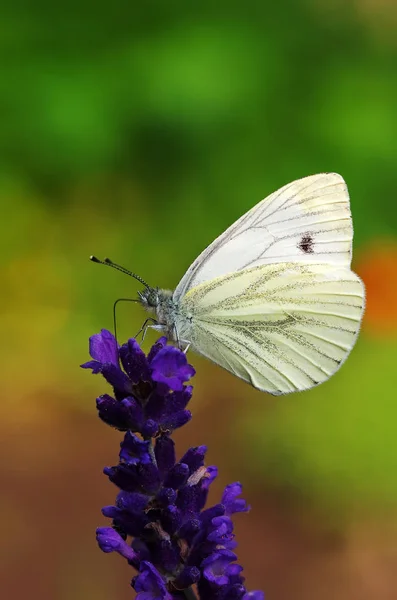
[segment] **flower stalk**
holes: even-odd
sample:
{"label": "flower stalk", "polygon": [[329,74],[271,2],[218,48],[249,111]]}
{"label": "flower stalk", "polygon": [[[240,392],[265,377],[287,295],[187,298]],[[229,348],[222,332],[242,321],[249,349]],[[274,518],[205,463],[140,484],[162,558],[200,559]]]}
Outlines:
{"label": "flower stalk", "polygon": [[250,508],[241,497],[242,486],[238,482],[226,486],[219,504],[205,508],[210,485],[217,475],[217,467],[205,465],[206,446],[192,447],[177,461],[172,434],[174,430],[187,424],[192,416],[187,407],[194,388],[186,383],[196,374],[181,350],[167,344],[166,338],[159,338],[146,357],[134,338],[120,347],[110,331],[104,330],[90,338],[90,353],[92,360],[82,365],[96,374],[100,373],[113,388],[113,395],[104,394],[97,398],[98,415],[105,423],[125,433],[120,448],[118,465],[104,468],[104,472],[119,489],[114,505],[103,507],[102,514],[112,520],[112,526],[97,528],[97,541],[103,552],[118,552],[131,566],[135,572],[131,584],[140,600],[217,600],[264,600],[263,592],[249,592],[245,589],[241,566],[236,563],[232,515],[238,512],[247,512]]}

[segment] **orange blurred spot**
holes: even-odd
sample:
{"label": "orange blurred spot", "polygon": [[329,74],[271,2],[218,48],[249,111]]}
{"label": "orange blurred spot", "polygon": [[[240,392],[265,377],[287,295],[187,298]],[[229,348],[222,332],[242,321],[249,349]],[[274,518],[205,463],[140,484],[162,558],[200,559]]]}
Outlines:
{"label": "orange blurred spot", "polygon": [[394,241],[389,243],[382,240],[378,245],[372,244],[368,249],[361,253],[360,257],[356,264],[354,269],[363,280],[366,287],[366,309],[363,323],[363,327],[372,332],[391,335],[397,334],[397,245]]}

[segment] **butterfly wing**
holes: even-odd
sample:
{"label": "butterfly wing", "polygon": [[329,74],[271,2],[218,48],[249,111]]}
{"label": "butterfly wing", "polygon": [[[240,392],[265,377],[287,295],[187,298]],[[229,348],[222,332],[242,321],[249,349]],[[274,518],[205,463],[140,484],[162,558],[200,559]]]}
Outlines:
{"label": "butterfly wing", "polygon": [[347,268],[321,263],[289,263],[262,265],[241,270],[204,283],[191,289],[181,301],[181,308],[185,318],[177,326],[190,325],[188,330],[184,332],[195,350],[259,389],[274,394],[281,394],[310,388],[328,379],[340,366],[347,357],[355,342],[359,330],[364,304],[364,287],[359,277]]}
{"label": "butterfly wing", "polygon": [[310,176],[290,183],[260,202],[228,229],[203,251],[190,267],[178,285],[174,293],[174,298],[177,302],[191,289],[202,283],[223,275],[260,265],[282,262],[325,263],[331,265],[350,267],[353,232],[347,187],[342,177],[334,173],[329,173]]}

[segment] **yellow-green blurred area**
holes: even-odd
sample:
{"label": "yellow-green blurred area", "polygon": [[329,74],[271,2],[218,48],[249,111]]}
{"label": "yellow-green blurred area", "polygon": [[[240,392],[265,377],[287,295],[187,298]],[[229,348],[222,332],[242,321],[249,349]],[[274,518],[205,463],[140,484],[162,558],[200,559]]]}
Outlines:
{"label": "yellow-green blurred area", "polygon": [[[0,47],[1,349],[2,387],[0,433],[2,442],[0,499],[2,598],[40,600],[125,600],[134,596],[129,584],[134,571],[117,556],[101,554],[95,543],[94,528],[107,522],[99,510],[114,500],[116,490],[101,472],[103,466],[116,463],[121,434],[98,421],[95,396],[108,391],[103,381],[78,368],[88,357],[88,337],[103,327],[112,329],[112,306],[115,298],[135,298],[140,284],[124,275],[89,262],[89,255],[107,256],[138,273],[153,286],[173,288],[199,252],[238,217],[272,191],[297,178],[323,171],[341,172],[349,187],[355,232],[353,267],[367,284],[367,309],[358,343],[344,366],[330,381],[308,392],[277,398],[256,391],[206,360],[188,355],[196,369],[193,419],[176,437],[180,456],[192,443],[209,445],[209,463],[221,467],[211,500],[217,502],[224,484],[240,479],[253,511],[237,517],[238,554],[250,589],[265,589],[268,600],[384,600],[397,598],[397,5],[390,0],[305,0],[277,2],[222,0],[215,2],[95,2],[84,0],[62,3],[16,0],[0,3]],[[137,333],[145,317],[139,305],[124,302],[117,313],[120,342]],[[146,350],[157,336],[150,332],[143,345]]]}

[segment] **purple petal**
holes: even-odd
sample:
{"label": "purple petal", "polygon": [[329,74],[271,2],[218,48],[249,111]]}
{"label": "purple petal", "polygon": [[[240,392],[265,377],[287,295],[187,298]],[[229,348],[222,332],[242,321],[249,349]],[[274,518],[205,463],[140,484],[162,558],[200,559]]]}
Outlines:
{"label": "purple petal", "polygon": [[265,596],[263,592],[261,591],[252,591],[245,594],[244,595],[242,599],[243,600],[265,600]]}
{"label": "purple petal", "polygon": [[152,380],[159,384],[159,389],[163,392],[170,390],[174,390],[178,391],[183,389],[183,384],[177,376],[165,375],[159,371],[154,371],[152,374]]}
{"label": "purple petal", "polygon": [[122,491],[118,495],[116,502],[116,506],[107,506],[103,507],[102,514],[107,517],[113,519],[113,525],[118,531],[135,537],[141,536],[145,528],[149,522],[149,518],[145,510],[150,500],[149,497],[139,493],[134,493]]}
{"label": "purple petal", "polygon": [[171,535],[175,534],[178,529],[180,528],[182,519],[182,512],[174,505],[169,505],[162,511],[161,522],[162,526],[165,531]]}
{"label": "purple petal", "polygon": [[101,511],[104,516],[110,518],[114,518],[120,514],[120,509],[113,505],[108,505],[103,507],[102,507]]}
{"label": "purple petal", "polygon": [[183,356],[185,357],[186,363],[185,365],[181,365],[178,370],[178,377],[184,382],[189,381],[195,374],[195,370],[192,365],[187,364],[187,361],[186,356],[183,352]]}
{"label": "purple petal", "polygon": [[96,401],[99,417],[107,424],[120,430],[125,430],[139,431],[143,417],[143,411],[138,401],[133,398],[126,398],[120,402],[107,394],[98,397]]}
{"label": "purple petal", "polygon": [[238,558],[234,553],[228,550],[220,550],[219,552],[215,552],[204,560],[201,565],[204,577],[209,581],[218,585],[219,586],[229,584],[228,568],[229,564]]}
{"label": "purple petal", "polygon": [[164,579],[159,572],[153,565],[152,563],[146,561],[142,561],[139,575],[134,578],[133,583],[134,590],[138,592],[137,596],[137,600],[172,600],[172,596],[167,592],[166,583]]}
{"label": "purple petal", "polygon": [[188,381],[195,373],[194,368],[187,364],[186,355],[180,350],[171,346],[166,346],[157,353],[151,362],[152,374],[152,379],[174,391],[181,391],[183,388],[183,382]]}
{"label": "purple petal", "polygon": [[218,545],[224,545],[229,542],[234,538],[233,531],[233,524],[230,518],[225,516],[219,516],[212,519],[212,524],[213,528],[207,537],[208,540],[217,544]]}
{"label": "purple petal", "polygon": [[190,477],[187,484],[179,490],[176,502],[176,506],[186,513],[185,514],[191,517],[198,518],[199,514],[205,503],[207,492],[202,490],[201,481],[198,481],[196,484],[190,485]]}
{"label": "purple petal", "polygon": [[220,504],[211,507],[201,512],[200,517],[202,527],[206,527],[210,524],[212,527],[212,520],[216,517],[224,515],[225,511],[224,505]]}
{"label": "purple petal", "polygon": [[97,374],[101,372],[102,367],[102,363],[99,362],[95,360],[91,360],[79,366],[82,368],[87,369],[92,369],[92,374]]}
{"label": "purple petal", "polygon": [[112,467],[105,467],[103,470],[104,474],[108,476],[111,482],[123,490],[130,491],[135,491],[138,487],[136,469],[131,466],[123,464]]}
{"label": "purple petal", "polygon": [[145,406],[145,413],[147,417],[152,419],[158,423],[159,427],[162,431],[171,433],[175,429],[180,427],[187,423],[191,418],[191,413],[185,407],[191,397],[191,393],[192,387],[190,386],[177,392],[169,392],[169,379],[167,384],[157,386],[150,396]]}
{"label": "purple petal", "polygon": [[143,441],[134,434],[129,431],[128,430],[121,444],[121,450],[119,455],[121,461],[128,465],[143,464],[148,464],[152,462],[149,452],[150,440]]}
{"label": "purple petal", "polygon": [[211,466],[207,467],[205,476],[203,477],[202,484],[202,488],[206,490],[208,490],[209,487],[218,475],[218,468],[215,466]]}
{"label": "purple petal", "polygon": [[242,492],[242,486],[239,482],[235,482],[235,483],[227,485],[224,491],[221,502],[225,505],[225,514],[230,516],[232,514],[238,512],[246,512],[250,510],[250,507],[243,498],[237,498]]}
{"label": "purple petal", "polygon": [[181,463],[177,463],[170,471],[167,477],[164,482],[167,487],[171,487],[174,489],[180,489],[186,482],[189,476],[189,469],[188,465]]}
{"label": "purple petal", "polygon": [[158,352],[167,345],[167,336],[163,336],[157,340],[150,350],[148,355],[147,358],[150,365],[152,361]]}
{"label": "purple petal", "polygon": [[141,381],[150,381],[150,373],[149,364],[145,354],[144,353],[136,340],[132,338],[128,340],[128,342],[121,347],[119,352],[121,361],[124,369],[133,383],[136,384]]}
{"label": "purple petal", "polygon": [[132,431],[140,431],[143,425],[144,421],[144,415],[142,406],[139,401],[132,397],[125,397],[120,403],[124,412],[127,416],[129,424],[128,428]]}
{"label": "purple petal", "polygon": [[175,442],[169,437],[164,435],[157,438],[155,448],[155,455],[159,471],[162,478],[164,478],[170,470],[175,464]]}
{"label": "purple petal", "polygon": [[177,412],[161,421],[160,425],[161,425],[162,430],[171,433],[176,429],[180,428],[191,420],[192,416],[191,412],[188,410],[182,410]]}
{"label": "purple petal", "polygon": [[89,353],[92,358],[101,363],[111,363],[118,366],[118,345],[116,340],[112,333],[106,329],[102,329],[101,333],[93,335],[89,339]]}
{"label": "purple petal", "polygon": [[149,519],[145,512],[131,514],[114,506],[107,506],[102,508],[102,514],[107,517],[113,519],[113,527],[126,535],[136,537],[140,537],[144,533],[145,527],[149,524]]}
{"label": "purple petal", "polygon": [[147,419],[141,428],[141,433],[144,438],[150,438],[155,437],[155,436],[159,430],[159,425],[157,422],[152,419]]}
{"label": "purple petal", "polygon": [[147,506],[149,501],[149,497],[143,494],[131,492],[121,491],[118,495],[116,501],[117,507],[123,510],[130,512],[131,514],[143,512]]}
{"label": "purple petal", "polygon": [[170,433],[175,429],[180,427],[187,423],[191,418],[191,413],[185,407],[191,398],[192,392],[192,386],[188,386],[181,390],[176,392],[169,392],[169,380],[167,385],[158,384],[156,389],[151,395],[145,406],[145,412],[147,416],[157,421],[162,430]]}
{"label": "purple petal", "polygon": [[189,468],[190,474],[196,471],[199,467],[203,466],[204,462],[205,455],[207,451],[207,447],[204,445],[201,446],[193,447],[188,450],[179,462],[182,463],[187,464]]}
{"label": "purple petal", "polygon": [[126,396],[130,395],[132,390],[130,381],[127,375],[121,370],[119,366],[112,363],[103,363],[101,367],[100,371],[106,380],[114,389],[116,395],[120,400]]}
{"label": "purple petal", "polygon": [[[243,568],[241,565],[237,564],[230,564],[227,569],[227,573],[229,578],[229,583],[234,585],[238,585],[240,586],[243,582],[245,578],[241,575],[242,570],[243,572]],[[241,586],[241,591],[243,591],[245,587]]]}
{"label": "purple petal", "polygon": [[167,403],[166,404],[167,411],[171,413],[184,409],[190,400],[192,396],[193,386],[186,386],[184,389],[178,392],[174,392],[169,394],[166,399]]}
{"label": "purple petal", "polygon": [[96,529],[96,536],[98,544],[104,553],[116,552],[120,554],[129,561],[134,561],[138,559],[137,555],[134,551],[113,528],[107,527],[102,527]]}
{"label": "purple petal", "polygon": [[103,471],[116,486],[125,491],[134,492],[138,491],[150,494],[157,493],[161,482],[157,467],[153,463],[145,464],[131,464],[121,463],[117,466],[113,467],[105,467]]}

